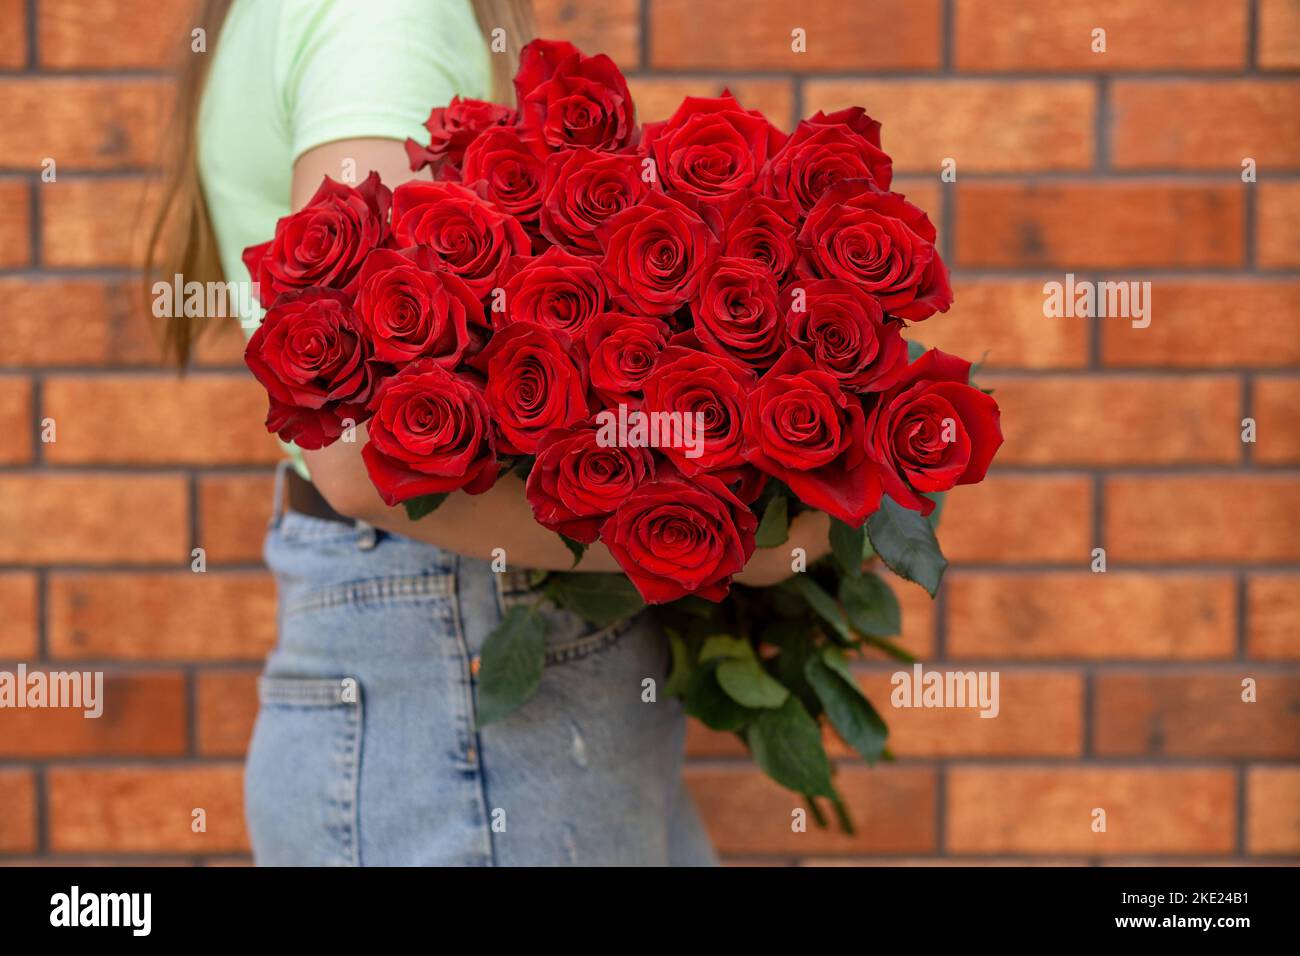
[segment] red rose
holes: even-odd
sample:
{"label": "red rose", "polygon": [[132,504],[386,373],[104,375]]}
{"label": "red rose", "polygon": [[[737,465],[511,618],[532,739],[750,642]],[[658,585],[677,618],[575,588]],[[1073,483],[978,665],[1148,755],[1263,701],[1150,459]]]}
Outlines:
{"label": "red rose", "polygon": [[645,483],[632,492],[601,528],[600,538],[648,604],[665,603],[691,594],[716,602],[726,597],[732,575],[742,570],[755,549],[754,534],[757,522],[752,512],[720,481],[708,475],[688,480],[670,475]]}
{"label": "red rose", "polygon": [[547,432],[539,444],[536,459],[527,481],[526,494],[538,524],[586,545],[594,542],[604,521],[634,489],[654,475],[653,457],[648,449],[608,446],[600,444],[597,427],[592,421],[575,428],[557,428]]}
{"label": "red rose", "polygon": [[596,231],[604,251],[603,269],[616,288],[615,301],[628,312],[658,316],[668,316],[697,295],[703,274],[717,251],[718,241],[699,215],[682,203],[658,192],[650,191],[637,205],[629,207],[611,218]]}
{"label": "red rose", "polygon": [[604,54],[587,57],[571,44],[560,41],[533,40],[521,50],[519,69],[514,80],[522,126],[535,131],[553,148],[584,146],[594,149],[617,150],[629,145],[635,130],[634,104],[624,77],[612,60]]}
{"label": "red rose", "polygon": [[438,271],[428,248],[415,247],[399,251],[381,249],[371,252],[359,274],[355,305],[377,359],[401,365],[421,357],[429,357],[452,369],[464,356],[472,341],[470,325],[484,325],[482,306],[464,282],[451,273]]}
{"label": "red rose", "polygon": [[778,307],[778,292],[775,278],[763,263],[748,259],[721,257],[715,260],[693,306],[696,333],[704,348],[717,354],[728,355],[754,368],[770,365],[785,348],[783,325]]}
{"label": "red rose", "polygon": [[354,188],[325,177],[309,203],[298,211],[278,220],[273,238],[267,242],[244,249],[243,261],[253,281],[258,284],[259,301],[266,306],[281,294],[315,286],[351,291],[362,263],[371,250],[383,244],[388,236],[388,215],[393,194],[380,181],[378,173],[372,171],[362,185]]}
{"label": "red rose", "polygon": [[907,346],[901,334],[901,322],[886,319],[878,302],[856,286],[836,279],[824,279],[792,284],[782,293],[781,308],[790,341],[804,349],[820,367],[838,379],[843,387],[859,392],[881,392],[899,379],[907,367]]}
{"label": "red rose", "polygon": [[669,331],[667,325],[657,318],[614,313],[605,313],[596,317],[587,324],[583,343],[586,351],[591,387],[606,406],[624,404],[634,408],[640,405],[643,384],[666,345]]}
{"label": "red rose", "polygon": [[803,253],[798,268],[803,277],[838,278],[861,287],[876,297],[886,313],[908,321],[919,321],[949,308],[953,299],[947,271],[935,247],[936,231],[925,213],[896,193],[884,192],[861,180],[845,180],[829,188],[810,212],[798,238]]}
{"label": "red rose", "polygon": [[586,383],[580,370],[568,352],[570,341],[566,335],[532,322],[516,322],[495,334],[487,346],[473,361],[474,366],[487,376],[486,398],[500,433],[502,450],[508,454],[535,454],[540,438],[551,428],[571,426],[587,418]]}
{"label": "red rose", "polygon": [[545,169],[544,161],[545,151],[536,141],[524,138],[515,128],[497,127],[485,131],[466,148],[460,178],[464,185],[474,187],[488,200],[523,224],[535,224],[540,210]]}
{"label": "red rose", "polygon": [[866,432],[863,410],[856,396],[844,393],[835,377],[817,368],[805,352],[792,348],[765,374],[750,397],[745,419],[745,457],[762,471],[784,482],[799,499],[857,528],[880,506],[881,486],[876,466],[866,454]]}
{"label": "red rose", "polygon": [[870,456],[879,464],[885,492],[898,503],[927,515],[933,511],[935,502],[920,496],[922,492],[943,492],[957,485],[981,482],[1002,440],[999,408],[992,397],[969,385],[970,362],[932,348],[908,367],[902,380],[871,402],[867,425]]}
{"label": "red rose", "polygon": [[869,180],[882,190],[888,190],[892,177],[892,160],[879,147],[879,125],[858,108],[827,116],[821,112],[799,124],[764,172],[763,189],[767,195],[788,199],[796,204],[800,215],[806,215],[829,187],[842,180]]}
{"label": "red rose", "polygon": [[707,202],[722,200],[752,185],[772,153],[779,149],[785,138],[759,111],[745,111],[729,91],[716,98],[687,97],[668,121],[645,125],[640,149],[655,159],[658,178],[665,190],[687,193]]}
{"label": "red rose", "polygon": [[785,200],[759,196],[747,192],[738,194],[719,206],[710,207],[710,224],[722,238],[722,255],[755,260],[764,264],[779,281],[791,272],[797,260],[796,229],[799,214],[793,203]]}
{"label": "red rose", "polygon": [[[748,397],[759,379],[751,369],[733,359],[674,344],[666,349],[643,384],[644,398],[641,407],[643,413],[676,413],[682,417],[683,428],[689,415],[695,447],[667,447],[658,449],[685,475],[692,476],[705,472],[730,472],[744,465],[745,460],[742,452],[744,411]],[[697,421],[703,426],[695,431]]]}
{"label": "red rose", "polygon": [[354,312],[349,297],[337,291],[315,288],[284,295],[274,301],[246,346],[245,362],[270,396],[266,427],[284,440],[312,450],[328,446],[341,435],[348,419],[354,424],[365,421],[375,379],[370,348],[362,324]]}
{"label": "red rose", "polygon": [[380,388],[377,410],[368,427],[368,441],[361,453],[371,480],[382,498],[390,507],[419,496],[461,490],[473,495],[487,491],[498,478],[498,465],[495,459],[490,416],[481,385],[468,375],[455,373],[426,358],[408,365]]}
{"label": "red rose", "polygon": [[492,311],[491,316],[497,329],[518,322],[530,322],[565,333],[572,339],[580,338],[587,323],[597,315],[606,311],[608,295],[603,274],[596,259],[572,255],[557,247],[552,247],[536,258],[511,260],[504,286],[504,312]]}
{"label": "red rose", "polygon": [[406,150],[412,171],[419,171],[429,164],[436,168],[444,164],[459,165],[467,148],[481,132],[493,127],[514,124],[516,117],[515,110],[489,102],[455,96],[447,107],[434,109],[424,125],[430,134],[430,142],[427,148],[408,138],[406,142]]}
{"label": "red rose", "polygon": [[601,245],[595,235],[596,229],[615,214],[637,203],[651,187],[642,178],[641,158],[633,154],[600,153],[583,147],[551,154],[546,163],[544,196],[540,217],[540,230],[547,239],[576,253],[598,253]]}
{"label": "red rose", "polygon": [[478,299],[484,299],[499,283],[500,274],[511,256],[527,254],[531,245],[519,222],[463,186],[447,182],[411,181],[398,186],[393,195],[393,235],[398,246],[427,245],[436,256],[439,268],[452,273],[464,281]]}

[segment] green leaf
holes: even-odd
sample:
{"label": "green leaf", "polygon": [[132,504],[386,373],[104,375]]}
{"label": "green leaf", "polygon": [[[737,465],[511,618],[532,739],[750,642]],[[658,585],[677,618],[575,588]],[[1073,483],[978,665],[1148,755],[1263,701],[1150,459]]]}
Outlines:
{"label": "green leaf", "polygon": [[689,679],[684,700],[685,711],[712,729],[724,731],[735,731],[744,726],[749,717],[749,711],[723,691],[716,678],[717,662],[711,662],[694,670]]}
{"label": "green leaf", "polygon": [[860,577],[843,577],[840,582],[839,597],[850,623],[854,630],[866,636],[885,637],[897,634],[901,631],[901,610],[897,599],[889,585],[879,575],[867,574]]}
{"label": "green leaf", "polygon": [[763,642],[783,647],[793,642],[801,642],[807,640],[815,626],[805,619],[801,618],[793,620],[778,620],[770,624],[760,625],[756,632],[759,639]]}
{"label": "green leaf", "polygon": [[805,675],[820,699],[831,724],[843,739],[869,763],[873,763],[882,756],[889,729],[870,703],[862,694],[846,663],[835,648],[824,648],[821,656],[810,657],[805,667]]}
{"label": "green leaf", "polygon": [[403,505],[410,520],[417,521],[436,510],[450,494],[445,492],[420,496],[404,501]]}
{"label": "green leaf", "polygon": [[677,632],[666,628],[666,633],[669,640],[672,663],[670,674],[664,685],[663,692],[666,697],[677,697],[684,694],[688,683],[692,668],[689,650],[685,642]]}
{"label": "green leaf", "polygon": [[780,708],[762,710],[748,729],[747,740],[754,759],[760,768],[778,783],[794,791],[813,796],[832,796],[833,790],[830,775],[830,763],[823,746],[820,728],[796,697],[791,695]]}
{"label": "green leaf", "polygon": [[928,349],[918,341],[908,340],[907,344],[908,348],[908,362],[910,364],[918,360]]}
{"label": "green leaf", "polygon": [[633,615],[646,605],[630,579],[619,573],[560,572],[551,575],[547,583],[547,594],[558,605],[576,613],[598,627],[608,626]]}
{"label": "green leaf", "polygon": [[749,642],[740,638],[723,634],[710,636],[704,641],[699,654],[699,659],[701,663],[717,659],[754,659],[753,649]]}
{"label": "green leaf", "polygon": [[829,539],[834,557],[847,576],[856,577],[862,575],[863,547],[866,535],[864,527],[854,528],[836,518],[831,518]]}
{"label": "green leaf", "polygon": [[905,508],[886,495],[880,508],[868,519],[866,527],[873,546],[886,565],[898,575],[921,585],[934,597],[948,563],[942,554],[930,523],[917,512]]}
{"label": "green leaf", "polygon": [[547,623],[534,607],[520,605],[511,608],[499,624],[485,639],[480,655],[480,668],[478,678],[478,725],[483,726],[506,716],[516,710],[533,696],[540,682],[544,664]]}
{"label": "green leaf", "polygon": [[785,496],[776,496],[769,501],[755,535],[756,546],[766,548],[776,547],[785,543],[788,538],[788,504]]}
{"label": "green leaf", "polygon": [[933,530],[937,533],[941,516],[943,512],[947,496],[947,492],[938,492],[934,493],[925,493],[923,496],[935,502],[935,508],[927,518]]}
{"label": "green leaf", "polygon": [[805,599],[817,614],[833,628],[836,634],[846,643],[852,643],[855,639],[843,610],[836,601],[819,585],[806,574],[795,574],[791,580],[793,586]]}
{"label": "green leaf", "polygon": [[576,567],[581,560],[587,549],[587,545],[561,534],[559,536],[566,547],[574,555],[574,561],[572,567]]}
{"label": "green leaf", "polygon": [[781,706],[789,695],[789,691],[766,672],[757,660],[733,660],[721,661],[716,672],[717,680],[722,689],[735,701],[749,708],[772,708]]}

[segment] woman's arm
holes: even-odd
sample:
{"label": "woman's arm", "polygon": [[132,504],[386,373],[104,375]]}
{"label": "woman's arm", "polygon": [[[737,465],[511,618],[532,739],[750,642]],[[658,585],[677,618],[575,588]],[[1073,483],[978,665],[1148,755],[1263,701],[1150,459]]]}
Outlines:
{"label": "woman's arm", "polygon": [[[474,558],[491,559],[494,548],[504,548],[508,564],[514,568],[570,569],[574,558],[557,535],[535,523],[519,477],[504,475],[488,492],[474,497],[459,491],[448,496],[436,512],[417,522],[406,517],[404,509],[387,507],[372,484],[359,451],[366,442],[364,426],[357,428],[356,442],[339,442],[318,451],[303,452],[315,486],[337,512],[399,534]],[[385,139],[356,139],[325,144],[305,152],[294,165],[291,203],[295,211],[307,203],[326,174],[337,180],[348,162],[359,180],[375,169],[390,189],[405,181],[429,176],[411,173],[402,143]],[[759,550],[736,581],[757,587],[778,582],[791,574],[789,548],[804,547],[810,562],[827,551],[828,518],[810,511],[794,518],[787,547]],[[597,543],[588,548],[577,569],[587,571],[618,571],[618,566],[603,544]]]}

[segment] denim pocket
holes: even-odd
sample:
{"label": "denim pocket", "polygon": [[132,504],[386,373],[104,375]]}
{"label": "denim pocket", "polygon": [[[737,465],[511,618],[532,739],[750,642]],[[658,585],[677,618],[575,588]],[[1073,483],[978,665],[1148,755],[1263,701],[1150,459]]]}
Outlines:
{"label": "denim pocket", "polygon": [[259,679],[260,707],[247,759],[245,783],[246,814],[256,860],[259,865],[284,866],[359,866],[358,797],[363,715],[360,686],[356,679],[264,676]]}

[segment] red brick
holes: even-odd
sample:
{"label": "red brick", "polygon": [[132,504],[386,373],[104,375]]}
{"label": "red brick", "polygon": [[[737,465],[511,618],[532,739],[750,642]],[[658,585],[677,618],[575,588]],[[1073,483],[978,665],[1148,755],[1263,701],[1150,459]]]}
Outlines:
{"label": "red brick", "polygon": [[[37,16],[37,42],[42,66],[56,69],[141,68],[171,67],[190,54],[190,32],[194,25],[191,5],[183,3],[141,4],[128,0],[98,0],[90,4],[82,0],[40,0]],[[213,49],[216,37],[209,37],[209,52]]]}
{"label": "red brick", "polygon": [[[806,0],[795,8],[780,0],[750,0],[740,16],[728,0],[655,0],[650,6],[650,64],[654,69],[818,72],[934,68],[940,64],[940,5],[938,0],[882,0],[869,4],[844,4],[829,0]],[[797,27],[806,31],[806,53],[792,52],[792,31]],[[720,30],[725,31],[725,42],[719,42]]]}
{"label": "red brick", "polygon": [[26,22],[27,4],[26,0],[0,0],[0,68],[9,69],[20,69],[27,63],[27,26]]}
{"label": "red brick", "polygon": [[1300,125],[1293,121],[1300,109],[1300,82],[1245,80],[1233,81],[1118,81],[1111,91],[1112,137],[1112,164],[1118,169],[1146,169],[1233,170],[1240,173],[1243,159],[1252,157],[1263,171],[1292,168],[1300,166]]}
{"label": "red brick", "polygon": [[0,297],[8,306],[0,320],[0,366],[55,366],[156,364],[161,353],[150,332],[138,286],[131,283],[59,276],[39,278],[0,278]]}
{"label": "red brick", "polygon": [[211,475],[201,478],[199,484],[199,509],[200,545],[206,549],[209,562],[256,562],[261,560],[263,543],[272,508],[274,480],[272,474],[252,475]]}
{"label": "red brick", "polygon": [[[929,172],[937,176],[945,159],[955,159],[958,182],[966,171],[1016,172],[1034,170],[1079,170],[1092,168],[1094,156],[1093,134],[1096,105],[1095,87],[1089,82],[1009,82],[962,80],[905,80],[896,81],[830,80],[808,82],[804,93],[805,112],[836,110],[858,104],[884,123],[883,144],[897,170]],[[987,120],[996,115],[996,124]]]}
{"label": "red brick", "polygon": [[1300,266],[1300,181],[1262,183],[1251,187],[1259,189],[1256,202],[1257,232],[1257,258],[1260,265],[1267,268],[1292,268]]}
{"label": "red brick", "polygon": [[1246,843],[1248,853],[1266,856],[1300,854],[1300,769],[1292,767],[1253,767],[1247,773],[1246,817],[1247,821]]}
{"label": "red brick", "polygon": [[1262,377],[1255,380],[1252,412],[1257,424],[1257,441],[1253,448],[1254,460],[1268,464],[1300,464],[1300,378]]}
{"label": "red brick", "polygon": [[[1054,72],[1185,69],[1237,69],[1244,66],[1247,22],[1245,0],[1081,0],[1066,5],[1044,4],[1035,0],[956,0],[954,5],[955,63],[960,71],[1037,71]],[[1106,30],[1106,53],[1092,53],[1092,30],[1099,27]]]}
{"label": "red brick", "polygon": [[947,642],[949,657],[989,659],[1211,659],[1231,656],[1235,649],[1235,584],[1230,575],[1194,574],[1146,574],[1112,570],[1105,573],[1078,572],[992,573],[957,572],[946,581],[948,621]]}
{"label": "red brick", "polygon": [[[58,853],[155,853],[214,854],[247,851],[248,845],[243,817],[242,768],[237,765],[207,764],[181,767],[52,768],[48,774],[48,807],[51,848]],[[203,808],[206,816],[206,832],[192,832],[194,809]]]}
{"label": "red brick", "polygon": [[1077,475],[1008,475],[995,472],[980,484],[956,489],[947,500],[938,532],[943,552],[956,563],[974,562],[993,563],[1043,562],[1077,564],[1092,548],[1091,516],[1093,495],[1091,478]]}
{"label": "red brick", "polygon": [[31,461],[33,456],[33,412],[31,382],[25,377],[0,377],[0,464],[25,464]]}
{"label": "red brick", "polygon": [[625,72],[635,69],[639,63],[639,45],[640,24],[638,0],[536,0],[533,4],[538,37],[563,37],[589,55],[604,53],[611,57]]}
{"label": "red brick", "polygon": [[37,578],[35,574],[27,572],[0,572],[0,660],[30,659],[38,654]]}
{"label": "red brick", "polygon": [[[1025,768],[1012,767],[950,768],[946,804],[948,844],[953,853],[1085,854],[1091,857],[1142,854],[1194,855],[1232,852],[1235,844],[1235,776],[1226,769],[1077,768],[1073,767]],[[1106,812],[1106,832],[1092,830],[1094,808]]]}
{"label": "red brick", "polygon": [[[162,756],[183,754],[188,746],[185,677],[180,673],[106,673],[102,687],[102,715],[96,719],[84,716],[84,709],[15,709],[0,711],[0,756],[26,758],[80,756]],[[29,670],[56,671],[69,669],[57,666],[29,666]]]}
{"label": "red brick", "polygon": [[1300,575],[1292,574],[1250,575],[1247,586],[1248,653],[1252,659],[1300,660]]}
{"label": "red brick", "polygon": [[13,770],[0,768],[0,805],[6,809],[0,816],[0,853],[22,853],[33,852],[37,845],[37,820],[35,786],[32,772],[25,770]]}
{"label": "red brick", "polygon": [[1226,562],[1251,563],[1300,560],[1300,475],[1172,476],[1118,476],[1107,479],[1107,543],[1111,560],[1148,564],[1164,562]]}
{"label": "red brick", "polygon": [[41,185],[41,254],[45,264],[60,267],[137,267],[142,263],[144,244],[157,191],[147,187],[143,179],[133,177],[80,179],[60,176],[58,182]]}
{"label": "red brick", "polygon": [[[1247,663],[1224,670],[1170,673],[1104,673],[1095,678],[1092,715],[1094,751],[1101,756],[1140,756],[1293,758],[1300,755],[1300,676],[1259,672]],[[1256,681],[1256,701],[1244,702],[1242,680],[1248,677]]]}
{"label": "red brick", "polygon": [[1129,270],[1145,267],[1229,267],[1242,263],[1243,186],[1188,182],[1088,181],[1027,184],[1008,182],[960,182],[957,187],[955,258],[959,266],[1026,267],[1061,266],[1075,272],[1087,269],[1110,268]]}
{"label": "red brick", "polygon": [[47,158],[55,160],[57,175],[66,170],[123,168],[153,165],[159,160],[159,133],[171,108],[171,85],[164,80],[120,77],[109,79],[28,78],[0,80],[0,168],[38,172]]}
{"label": "red brick", "polygon": [[1300,295],[1300,282],[1241,279],[1156,280],[1152,282],[1151,323],[1145,328],[1134,328],[1128,320],[1102,320],[1101,351],[1103,363],[1113,366],[1231,367],[1247,366],[1273,368],[1300,365],[1300,336],[1295,336],[1294,305]]}
{"label": "red brick", "polygon": [[907,338],[982,363],[981,369],[1027,369],[1080,368],[1087,364],[1089,319],[1049,319],[1044,316],[1044,281],[1040,279],[990,279],[960,276],[954,280],[954,304],[948,313],[933,318],[909,330]]}
{"label": "red brick", "polygon": [[1300,4],[1293,0],[1259,0],[1258,13],[1258,25],[1257,60],[1260,67],[1267,69],[1300,69]]}
{"label": "red brick", "polygon": [[26,182],[19,180],[0,180],[0,209],[5,209],[5,215],[0,218],[0,267],[22,267],[30,264],[32,257],[30,237],[31,227],[29,188]]}
{"label": "red brick", "polygon": [[47,472],[0,474],[0,563],[29,564],[71,563],[78,564],[129,564],[189,561],[186,483],[182,476],[99,473],[60,474]]}
{"label": "red brick", "polygon": [[226,375],[126,375],[110,377],[51,376],[44,384],[44,411],[58,422],[58,442],[47,447],[47,460],[60,464],[130,463],[135,464],[242,464],[275,462],[282,454],[264,426],[267,399],[261,386],[249,374],[233,373]]}
{"label": "red brick", "polygon": [[262,572],[200,573],[181,571],[169,573],[55,573],[49,581],[49,644],[51,657],[58,659],[115,659],[148,661],[231,660],[258,660],[272,647],[275,636],[275,595],[272,579]]}
{"label": "red brick", "polygon": [[226,756],[243,756],[248,744],[258,709],[257,682],[257,671],[220,671],[200,674],[197,680],[197,702],[198,744],[199,752],[205,755]]}
{"label": "red brick", "polygon": [[1235,377],[1140,378],[1127,376],[1006,377],[980,374],[980,385],[991,388],[1002,411],[1001,419],[1005,442],[996,459],[999,464],[1086,465],[1199,463],[1231,463],[1241,460],[1241,385]]}
{"label": "red brick", "polygon": [[642,122],[654,122],[667,119],[676,111],[686,97],[716,96],[724,89],[729,89],[745,108],[762,111],[773,124],[785,130],[791,129],[798,118],[794,114],[794,101],[792,85],[788,80],[755,79],[723,77],[703,78],[683,78],[659,76],[630,78],[629,86],[636,105],[638,120]]}
{"label": "red brick", "polygon": [[[792,832],[795,808],[809,809],[804,798],[775,784],[751,766],[694,766],[686,767],[685,779],[718,852],[727,855],[759,854],[793,856],[817,854],[888,853],[926,853],[935,846],[934,820],[935,776],[932,770],[841,766],[835,780],[858,830],[853,836],[843,834],[833,827],[821,830],[807,813],[807,832]],[[822,800],[823,811],[830,812]]]}

